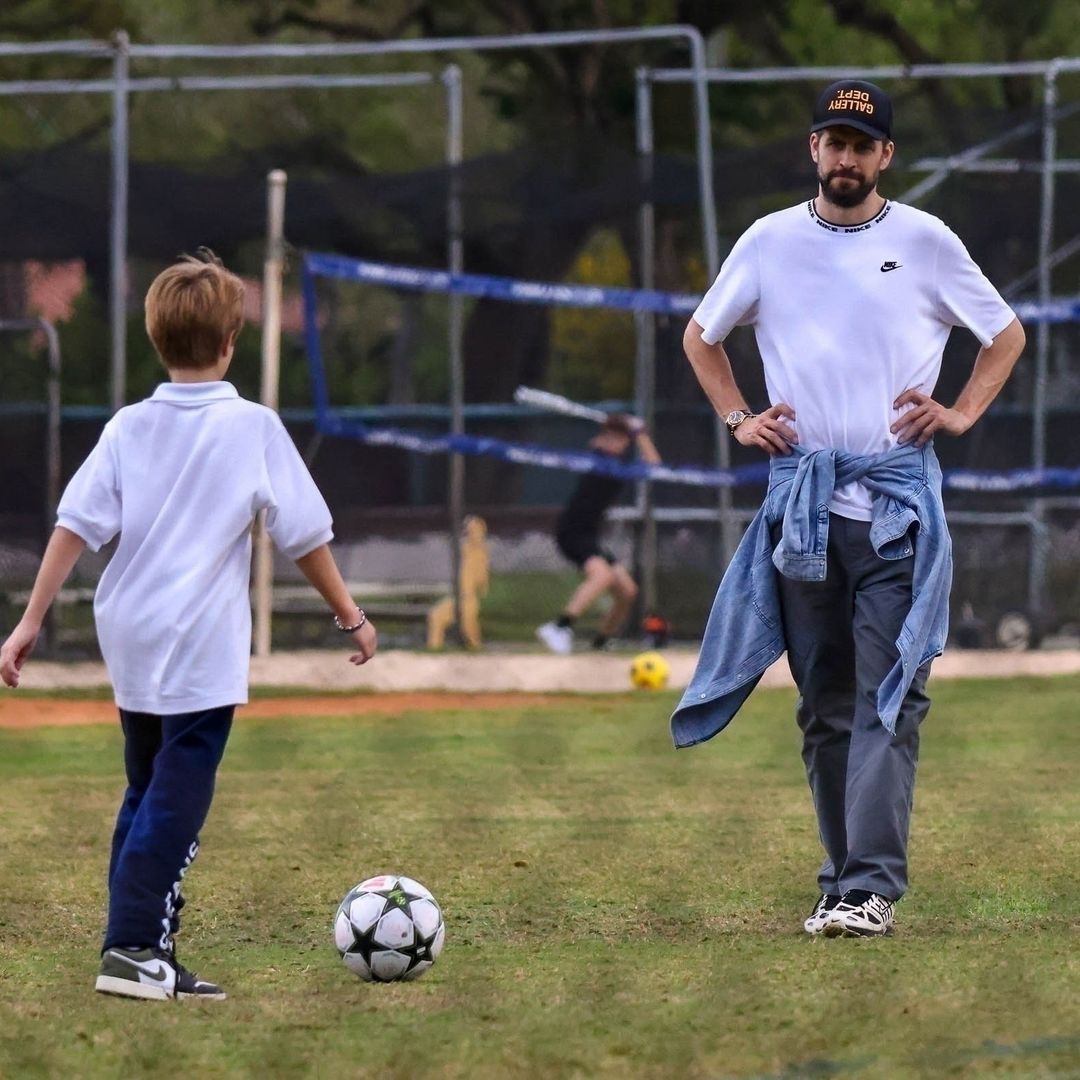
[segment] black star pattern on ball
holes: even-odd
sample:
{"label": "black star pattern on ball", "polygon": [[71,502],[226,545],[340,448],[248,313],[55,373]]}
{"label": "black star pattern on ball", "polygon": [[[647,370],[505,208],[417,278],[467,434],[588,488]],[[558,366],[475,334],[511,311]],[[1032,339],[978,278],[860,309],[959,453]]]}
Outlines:
{"label": "black star pattern on ball", "polygon": [[[412,917],[411,903],[419,899],[435,903],[430,897],[412,893],[405,889],[398,880],[383,889],[353,889],[342,902],[341,907],[348,917],[352,903],[362,895],[374,895],[383,898],[384,903],[377,917],[366,930],[361,931],[350,921],[354,941],[342,955],[359,955],[372,972],[375,981],[384,981],[374,974],[373,959],[380,953],[393,952],[408,958],[407,966],[396,978],[403,979],[420,964],[434,962],[432,946],[442,925],[441,917],[432,935],[424,936]],[[410,945],[387,946],[375,940],[375,934],[383,918],[393,911],[403,911],[412,924],[413,939]]]}

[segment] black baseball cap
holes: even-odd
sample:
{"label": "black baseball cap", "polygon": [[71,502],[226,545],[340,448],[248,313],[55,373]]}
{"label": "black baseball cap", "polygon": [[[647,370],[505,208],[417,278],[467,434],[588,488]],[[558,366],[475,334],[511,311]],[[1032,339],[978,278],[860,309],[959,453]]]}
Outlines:
{"label": "black baseball cap", "polygon": [[840,80],[826,87],[819,97],[814,111],[811,132],[816,132],[829,127],[838,126],[852,127],[876,139],[887,141],[891,140],[892,112],[892,103],[890,98],[880,87],[868,82],[857,80]]}

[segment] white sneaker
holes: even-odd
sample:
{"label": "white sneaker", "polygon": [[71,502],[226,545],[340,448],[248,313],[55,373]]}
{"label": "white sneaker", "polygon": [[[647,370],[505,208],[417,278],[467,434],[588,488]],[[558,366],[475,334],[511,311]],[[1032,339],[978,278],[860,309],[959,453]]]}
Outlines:
{"label": "white sneaker", "polygon": [[810,915],[804,922],[804,928],[807,934],[816,935],[823,933],[831,919],[833,911],[840,904],[842,897],[837,894],[822,894]]}
{"label": "white sneaker", "polygon": [[883,936],[891,932],[894,921],[895,903],[878,894],[863,890],[848,890],[839,903],[830,913],[824,931],[827,937],[848,936]]}
{"label": "white sneaker", "polygon": [[569,627],[560,627],[554,622],[547,622],[536,629],[536,636],[553,652],[560,655],[568,655],[572,652],[573,642],[573,630]]}
{"label": "white sneaker", "polygon": [[94,987],[99,992],[124,997],[157,1000],[196,998],[203,1000],[226,1000],[226,993],[218,986],[197,976],[182,965],[174,953],[157,948],[135,950],[113,947],[104,952],[100,971]]}
{"label": "white sneaker", "polygon": [[175,998],[177,975],[175,968],[163,951],[155,949],[132,950],[119,948],[110,948],[104,952],[100,971],[94,988],[99,992],[127,997],[156,1000],[169,1000]]}

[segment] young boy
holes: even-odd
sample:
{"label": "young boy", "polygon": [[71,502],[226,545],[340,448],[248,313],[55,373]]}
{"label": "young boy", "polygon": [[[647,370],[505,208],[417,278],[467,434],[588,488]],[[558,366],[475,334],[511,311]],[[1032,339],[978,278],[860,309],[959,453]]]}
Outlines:
{"label": "young boy", "polygon": [[128,786],[116,821],[109,871],[109,910],[97,991],[128,997],[224,999],[221,988],[190,973],[176,957],[182,879],[194,858],[236,705],[246,703],[251,621],[249,598],[252,523],[257,511],[266,509],[266,530],[326,599],[338,628],[350,635],[357,651],[350,660],[361,665],[376,653],[376,630],[352,601],[327,545],[332,535],[328,509],[276,413],[241,398],[225,378],[242,323],[243,283],[205,249],[198,258],[185,257],[155,278],[145,300],[147,331],[170,378],[149,399],[121,410],[106,424],[98,444],[69,483],[25,613],[0,651],[0,678],[14,688],[49,607],[85,546],[95,552],[119,533],[120,540],[95,593],[95,625],[120,712]]}
{"label": "young boy", "polygon": [[[612,605],[592,645],[600,650],[623,626],[639,589],[628,571],[601,545],[600,534],[605,513],[618,497],[625,481],[600,473],[588,473],[582,476],[558,520],[556,527],[556,542],[562,554],[583,571],[584,578],[571,597],[557,621],[548,622],[537,628],[536,635],[553,652],[566,656],[573,650],[573,624],[605,592],[611,593]],[[588,446],[598,455],[621,459],[635,443],[642,460],[648,464],[660,464],[661,457],[639,418],[621,414],[610,414]]]}

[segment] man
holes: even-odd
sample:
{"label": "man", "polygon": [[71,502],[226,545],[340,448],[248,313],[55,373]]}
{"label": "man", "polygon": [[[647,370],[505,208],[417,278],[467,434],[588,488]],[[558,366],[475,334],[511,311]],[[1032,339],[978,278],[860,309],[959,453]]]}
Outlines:
{"label": "man", "polygon": [[[605,592],[611,595],[611,606],[591,645],[600,650],[620,631],[630,612],[639,589],[631,575],[601,543],[600,534],[606,512],[618,497],[625,481],[620,478],[597,472],[583,475],[559,517],[556,527],[556,542],[562,554],[583,572],[583,579],[557,619],[537,628],[537,637],[553,652],[567,656],[573,649],[573,625]],[[635,444],[642,461],[648,464],[659,464],[661,459],[641,420],[625,414],[610,414],[589,444],[590,450],[601,456],[618,460]]]}
{"label": "man", "polygon": [[[907,890],[907,844],[920,726],[930,704],[924,690],[931,662],[944,646],[952,559],[932,438],[965,433],[998,395],[1024,346],[1024,334],[1014,314],[968,255],[961,241],[937,218],[879,195],[878,180],[893,158],[891,101],[880,87],[847,79],[827,87],[817,102],[808,144],[820,183],[816,199],[760,219],[738,240],[684,334],[685,351],[707,396],[738,442],[771,455],[769,495],[723,578],[706,631],[697,671],[671,722],[676,745],[693,745],[725,727],[767,666],[786,649],[799,696],[796,714],[825,857],[818,879],[821,896],[803,928],[827,936],[885,934],[893,924],[895,904]],[[771,405],[754,415],[739,389],[722,341],[740,323],[754,326]],[[969,328],[982,344],[968,382],[951,408],[932,398],[949,332],[957,324]]]}

